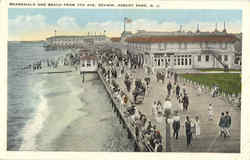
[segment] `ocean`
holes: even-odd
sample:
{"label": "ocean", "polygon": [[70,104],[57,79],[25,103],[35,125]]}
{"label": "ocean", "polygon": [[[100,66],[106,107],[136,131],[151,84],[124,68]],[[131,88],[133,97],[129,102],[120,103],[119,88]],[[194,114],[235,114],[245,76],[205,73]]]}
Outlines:
{"label": "ocean", "polygon": [[84,85],[81,84],[79,72],[51,74],[37,74],[31,71],[25,71],[20,69],[25,66],[41,59],[45,59],[65,55],[70,50],[45,51],[41,43],[21,43],[8,42],[8,80],[7,137],[7,151],[67,151],[124,152],[129,152],[133,151],[133,143],[127,138],[127,134],[120,124],[118,119],[112,111],[110,101],[102,83],[96,74],[89,74],[88,79]]}

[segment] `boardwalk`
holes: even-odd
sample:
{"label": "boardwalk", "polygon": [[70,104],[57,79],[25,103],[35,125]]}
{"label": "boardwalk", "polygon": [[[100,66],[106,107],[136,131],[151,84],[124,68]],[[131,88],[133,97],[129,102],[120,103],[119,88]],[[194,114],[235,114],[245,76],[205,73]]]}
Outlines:
{"label": "boardwalk", "polygon": [[[226,103],[222,98],[218,97],[213,98],[207,93],[203,93],[200,95],[198,95],[198,90],[190,86],[185,85],[189,98],[190,103],[189,105],[189,109],[186,113],[180,112],[181,120],[181,127],[178,141],[172,138],[171,142],[172,152],[236,152],[236,153],[240,152],[240,109],[236,107],[233,107]],[[164,152],[165,150],[165,121],[161,124],[157,123],[155,119],[152,115],[152,105],[155,100],[160,100],[162,103],[167,94],[167,83],[169,80],[165,80],[165,84],[162,84],[161,81],[157,83],[155,77],[151,83],[151,87],[149,95],[146,96],[143,104],[137,105],[137,108],[149,118],[153,123],[157,125],[157,128],[160,128],[163,136],[163,140]],[[190,148],[186,148],[186,139],[184,129],[184,123],[186,115],[190,116],[192,119],[196,116],[200,116],[201,134],[198,139],[194,139]],[[218,120],[221,112],[229,111],[231,115],[232,119],[232,133],[231,137],[224,138],[219,136]],[[214,121],[208,121],[208,104],[213,103]],[[117,81],[124,92],[128,94],[131,100],[133,99],[132,95],[126,91],[123,77],[117,80]],[[135,78],[144,79],[144,70],[140,69],[132,73]],[[171,96],[171,101],[173,106],[173,110],[176,110],[177,105],[177,101],[175,96]],[[179,83],[180,87],[183,88],[183,83]]]}

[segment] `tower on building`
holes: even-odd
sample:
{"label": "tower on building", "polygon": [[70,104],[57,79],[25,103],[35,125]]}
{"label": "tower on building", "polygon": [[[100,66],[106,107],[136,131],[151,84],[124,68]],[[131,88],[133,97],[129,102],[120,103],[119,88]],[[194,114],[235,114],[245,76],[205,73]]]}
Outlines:
{"label": "tower on building", "polygon": [[226,33],[227,33],[225,21],[224,22],[224,27],[223,32]]}
{"label": "tower on building", "polygon": [[195,32],[199,33],[200,32],[199,25],[198,23],[197,26],[197,31]]}
{"label": "tower on building", "polygon": [[215,28],[214,32],[218,32],[218,25],[217,22]]}

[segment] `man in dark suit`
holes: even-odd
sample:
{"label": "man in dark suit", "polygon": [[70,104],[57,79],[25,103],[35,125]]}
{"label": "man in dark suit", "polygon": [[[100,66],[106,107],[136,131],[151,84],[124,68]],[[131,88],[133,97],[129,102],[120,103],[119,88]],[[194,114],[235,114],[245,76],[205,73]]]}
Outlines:
{"label": "man in dark suit", "polygon": [[191,144],[192,137],[191,126],[191,122],[189,118],[189,116],[186,117],[185,127],[186,131],[187,142],[187,146],[188,148]]}
{"label": "man in dark suit", "polygon": [[180,127],[180,117],[178,116],[178,112],[175,112],[175,116],[173,118],[173,122],[172,126],[174,131],[173,136],[174,137],[177,139],[178,139],[178,135]]}

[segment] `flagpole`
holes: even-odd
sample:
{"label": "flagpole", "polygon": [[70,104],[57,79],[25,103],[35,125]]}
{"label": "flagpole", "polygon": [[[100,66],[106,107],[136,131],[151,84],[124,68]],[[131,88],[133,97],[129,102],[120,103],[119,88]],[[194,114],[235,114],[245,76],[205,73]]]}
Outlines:
{"label": "flagpole", "polygon": [[126,25],[125,27],[126,23],[126,17],[124,17],[124,33],[126,29]]}

